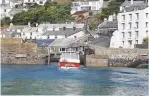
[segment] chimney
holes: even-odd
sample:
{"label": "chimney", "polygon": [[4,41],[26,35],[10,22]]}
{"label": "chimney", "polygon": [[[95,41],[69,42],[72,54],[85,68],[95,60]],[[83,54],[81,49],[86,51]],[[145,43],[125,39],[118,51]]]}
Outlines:
{"label": "chimney", "polygon": [[113,16],[111,14],[108,18],[108,21],[113,21]]}
{"label": "chimney", "polygon": [[32,27],[29,25],[31,25],[29,21],[28,23],[28,27]]}
{"label": "chimney", "polygon": [[133,0],[131,0],[131,5],[133,5]]}
{"label": "chimney", "polygon": [[107,21],[107,18],[104,18],[104,22]]}
{"label": "chimney", "polygon": [[13,25],[13,23],[10,23],[10,27],[14,26]]}
{"label": "chimney", "polygon": [[38,27],[38,23],[36,23],[36,27]]}

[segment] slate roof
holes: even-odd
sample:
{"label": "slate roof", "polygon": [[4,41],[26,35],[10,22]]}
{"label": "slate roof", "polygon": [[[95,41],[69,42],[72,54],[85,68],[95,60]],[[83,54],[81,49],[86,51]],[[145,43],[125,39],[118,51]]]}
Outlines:
{"label": "slate roof", "polygon": [[93,31],[95,30],[90,30],[88,31],[90,35],[91,34],[93,36],[97,36],[99,34],[96,34],[100,32],[97,30]]}
{"label": "slate roof", "polygon": [[66,30],[63,30],[63,28],[61,28],[57,31],[58,30],[52,31],[48,31],[42,34],[43,35],[64,35],[69,36],[78,32],[83,31],[83,29],[81,28],[76,28],[75,30],[72,28],[66,28]]}
{"label": "slate roof", "polygon": [[0,4],[0,7],[3,9],[11,9],[11,8],[9,4]]}
{"label": "slate roof", "polygon": [[55,46],[62,47],[66,47],[71,43],[72,43],[73,40],[74,42],[75,38],[65,38],[63,39],[56,39],[48,46]]}
{"label": "slate roof", "polygon": [[16,3],[25,1],[23,0],[11,0],[11,2]]}
{"label": "slate roof", "polygon": [[123,6],[130,6],[131,5],[130,1],[126,0],[120,5]]}
{"label": "slate roof", "polygon": [[98,26],[99,29],[110,28],[117,28],[118,26],[118,22],[116,21],[106,21],[102,23]]}
{"label": "slate roof", "polygon": [[5,4],[5,0],[2,0],[2,4]]}
{"label": "slate roof", "polygon": [[36,40],[37,46],[42,47],[48,47],[48,45],[49,45],[56,39],[38,39]]}
{"label": "slate roof", "polygon": [[41,24],[37,27],[41,28],[45,27],[50,28],[54,28],[52,27],[59,28],[64,28],[62,27],[71,28],[75,27],[78,28],[84,28],[84,24],[77,24],[73,23],[69,24],[51,24],[47,23],[49,24]]}
{"label": "slate roof", "polygon": [[[64,47],[75,47],[73,46],[77,47],[76,46],[85,45],[84,42],[88,37],[89,36],[91,35],[88,34],[84,36],[79,38],[70,38],[58,39],[54,39],[56,40],[52,42],[49,46],[53,46]],[[76,44],[77,44],[78,45],[76,45]]]}
{"label": "slate roof", "polygon": [[[126,0],[120,5],[123,6],[131,6],[131,1]],[[144,1],[133,1],[133,5],[137,5],[141,3],[144,3]]]}
{"label": "slate roof", "polygon": [[12,25],[14,26],[10,26],[9,29],[22,29],[28,26],[29,25]]}
{"label": "slate roof", "polygon": [[71,15],[78,15],[83,14],[88,12],[90,11],[77,11],[73,14]]}
{"label": "slate roof", "polygon": [[110,45],[110,39],[112,39],[108,36],[101,36],[98,38],[94,39],[94,40],[89,42],[89,44],[98,46],[103,47],[109,47]]}
{"label": "slate roof", "polygon": [[148,4],[143,1],[133,1],[133,5],[131,5],[130,1],[126,1],[120,6],[124,6],[122,7],[126,6],[125,9],[124,9],[120,12],[126,12],[124,11],[128,12],[136,10],[142,10],[148,7]]}

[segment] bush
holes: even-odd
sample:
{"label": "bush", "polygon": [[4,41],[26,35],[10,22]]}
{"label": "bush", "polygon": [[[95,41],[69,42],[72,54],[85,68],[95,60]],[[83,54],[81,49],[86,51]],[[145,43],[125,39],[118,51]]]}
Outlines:
{"label": "bush", "polygon": [[143,39],[143,43],[148,44],[148,37],[146,37]]}

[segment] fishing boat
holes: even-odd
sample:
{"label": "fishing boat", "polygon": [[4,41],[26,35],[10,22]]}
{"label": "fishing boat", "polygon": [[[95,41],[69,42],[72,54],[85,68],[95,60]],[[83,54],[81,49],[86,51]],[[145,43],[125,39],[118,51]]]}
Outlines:
{"label": "fishing boat", "polygon": [[66,51],[64,52],[62,52],[60,58],[59,63],[59,67],[62,68],[67,68],[65,69],[74,68],[80,68],[80,62],[79,53],[78,52],[74,52],[70,51],[71,52]]}

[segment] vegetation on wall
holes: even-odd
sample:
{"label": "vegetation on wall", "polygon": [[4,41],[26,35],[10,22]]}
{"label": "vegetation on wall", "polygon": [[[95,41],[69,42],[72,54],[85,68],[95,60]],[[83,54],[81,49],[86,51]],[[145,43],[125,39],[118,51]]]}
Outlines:
{"label": "vegetation on wall", "polygon": [[143,39],[143,43],[148,44],[148,37],[147,37]]}
{"label": "vegetation on wall", "polygon": [[100,20],[102,20],[103,22],[104,18],[108,18],[109,15],[112,15],[115,14],[113,13],[118,14],[120,5],[126,0],[111,0],[108,5],[107,8],[103,8],[101,14],[98,14],[100,18]]}

